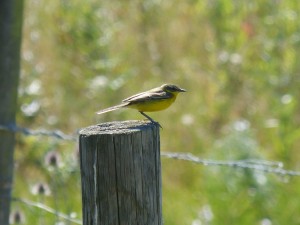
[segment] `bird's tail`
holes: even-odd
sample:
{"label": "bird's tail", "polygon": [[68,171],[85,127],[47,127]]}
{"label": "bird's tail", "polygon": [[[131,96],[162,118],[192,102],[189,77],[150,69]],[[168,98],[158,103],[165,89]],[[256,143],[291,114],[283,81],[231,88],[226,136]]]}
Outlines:
{"label": "bird's tail", "polygon": [[124,103],[111,107],[101,110],[95,113],[97,114],[101,114],[112,111],[119,109],[128,105],[129,103],[127,102],[125,103]]}

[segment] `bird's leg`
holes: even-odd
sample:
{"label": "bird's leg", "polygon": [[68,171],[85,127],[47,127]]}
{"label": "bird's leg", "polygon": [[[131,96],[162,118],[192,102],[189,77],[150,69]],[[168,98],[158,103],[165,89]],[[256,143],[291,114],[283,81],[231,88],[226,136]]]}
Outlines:
{"label": "bird's leg", "polygon": [[143,112],[141,111],[139,111],[139,112],[153,123],[157,125],[161,128],[163,127],[159,124],[159,123],[155,121],[149,116]]}

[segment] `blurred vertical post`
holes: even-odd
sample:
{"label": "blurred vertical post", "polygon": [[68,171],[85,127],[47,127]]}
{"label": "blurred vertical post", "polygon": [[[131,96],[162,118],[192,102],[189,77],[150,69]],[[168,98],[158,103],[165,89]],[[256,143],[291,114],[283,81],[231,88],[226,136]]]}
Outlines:
{"label": "blurred vertical post", "polygon": [[83,225],[119,225],[123,224],[130,225],[162,225],[162,204],[160,150],[159,127],[149,122],[137,121],[125,121],[117,122],[105,123],[88,127],[80,131],[80,156],[83,212]]}
{"label": "blurred vertical post", "polygon": [[[23,0],[1,0],[0,3],[0,126],[9,126],[13,127],[15,124],[15,116],[17,104],[17,98],[20,67],[20,51],[22,28],[23,4]],[[9,225],[9,215],[11,196],[13,177],[13,156],[15,141],[15,136],[14,132],[7,130],[2,127],[0,130],[0,204],[0,225]]]}

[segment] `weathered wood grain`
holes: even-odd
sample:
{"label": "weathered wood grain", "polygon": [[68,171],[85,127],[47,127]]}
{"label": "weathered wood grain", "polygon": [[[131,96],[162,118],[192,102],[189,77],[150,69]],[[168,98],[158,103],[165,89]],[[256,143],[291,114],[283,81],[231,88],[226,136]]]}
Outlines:
{"label": "weathered wood grain", "polygon": [[121,122],[115,122],[105,123],[88,127],[80,131],[80,154],[82,193],[83,215],[83,225],[89,225],[162,225],[162,205],[160,151],[159,127],[151,123],[142,121],[123,121]]}

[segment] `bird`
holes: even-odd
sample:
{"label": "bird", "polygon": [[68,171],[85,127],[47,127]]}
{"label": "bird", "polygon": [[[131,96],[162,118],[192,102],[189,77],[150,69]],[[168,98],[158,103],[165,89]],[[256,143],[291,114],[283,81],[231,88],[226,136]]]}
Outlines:
{"label": "bird", "polygon": [[178,94],[182,92],[186,92],[186,90],[179,87],[173,84],[163,84],[162,86],[143,92],[134,95],[123,100],[120,104],[99,111],[95,114],[101,114],[116,110],[123,108],[132,108],[137,110],[144,116],[152,122],[152,123],[157,124],[161,127],[159,123],[155,121],[149,116],[144,112],[152,112],[164,110],[174,103]]}

